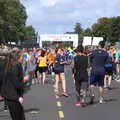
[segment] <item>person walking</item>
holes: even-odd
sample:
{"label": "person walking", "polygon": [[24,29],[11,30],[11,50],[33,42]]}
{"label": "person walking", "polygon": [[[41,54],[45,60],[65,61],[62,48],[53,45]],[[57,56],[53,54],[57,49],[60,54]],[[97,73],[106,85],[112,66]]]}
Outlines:
{"label": "person walking", "polygon": [[65,56],[63,54],[63,50],[59,48],[56,55],[55,60],[54,68],[55,76],[55,83],[54,84],[55,92],[58,96],[60,92],[59,91],[59,81],[63,82],[62,83],[62,91],[63,89],[62,94],[63,96],[68,97],[68,95],[66,87],[66,81],[64,71],[64,64],[68,63],[67,62],[65,59]]}
{"label": "person walking", "polygon": [[90,103],[93,103],[94,101],[94,95],[95,97],[94,92],[94,86],[98,86],[99,88],[99,95],[100,93],[99,99],[99,103],[103,103],[104,99],[104,85],[105,69],[105,65],[107,62],[109,58],[109,56],[107,52],[107,51],[104,50],[104,41],[100,41],[99,44],[99,48],[96,49],[92,51],[91,52],[89,55],[90,65],[91,69],[90,84],[91,99]]}
{"label": "person walking", "polygon": [[38,67],[39,71],[39,80],[40,78],[39,83],[41,80],[42,85],[46,84],[45,83],[46,77],[47,63],[47,59],[46,52],[45,50],[42,50],[40,56],[38,58],[38,62],[37,60],[38,64],[39,68]]}
{"label": "person walking", "polygon": [[25,120],[25,117],[23,107],[22,105],[24,100],[23,96],[24,90],[24,81],[28,80],[28,78],[27,77],[23,77],[23,71],[22,66],[20,62],[21,58],[18,51],[14,51],[10,52],[7,56],[7,62],[5,66],[4,65],[5,70],[3,79],[3,83],[1,89],[1,93],[5,100],[7,104],[8,108],[10,112],[10,117],[11,115],[12,120]]}
{"label": "person walking", "polygon": [[110,47],[108,50],[107,48],[108,55],[109,53],[109,58],[106,64],[105,65],[105,71],[106,71],[105,75],[104,84],[104,88],[107,89],[111,90],[112,89],[112,85],[113,73],[113,63],[114,65],[113,60],[113,58]]}
{"label": "person walking", "polygon": [[84,49],[82,45],[81,45],[77,47],[77,54],[74,59],[74,64],[73,62],[74,66],[73,69],[75,84],[76,91],[77,103],[76,101],[75,106],[87,105],[86,104],[86,96],[88,85],[88,56],[84,54]]}

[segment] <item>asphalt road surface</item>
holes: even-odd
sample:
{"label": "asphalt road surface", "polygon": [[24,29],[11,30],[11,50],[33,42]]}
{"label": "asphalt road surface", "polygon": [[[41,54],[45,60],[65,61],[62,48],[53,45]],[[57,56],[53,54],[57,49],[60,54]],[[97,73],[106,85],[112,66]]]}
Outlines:
{"label": "asphalt road surface", "polygon": [[[54,95],[53,84],[47,83],[43,86],[41,84],[37,85],[32,85],[32,86],[29,92],[25,94],[24,98],[25,98],[24,104],[23,105],[25,110],[26,120],[120,120],[120,83],[115,81],[113,81],[113,89],[111,90],[106,90],[105,93],[105,103],[101,104],[100,105],[98,101],[98,97],[97,95],[96,97],[95,102],[93,105],[89,105],[83,108],[81,107],[77,107],[74,105],[76,101],[75,91],[74,84],[72,78],[72,72],[70,66],[66,66],[65,68],[65,72],[67,84],[67,88],[69,93],[69,97],[67,98],[63,96],[58,97]],[[4,112],[3,109],[3,102],[0,102],[0,120],[11,120],[10,117],[9,112]],[[49,78],[47,79],[51,81],[51,77],[47,77]],[[96,96],[97,94],[98,92],[97,88],[96,91]]]}

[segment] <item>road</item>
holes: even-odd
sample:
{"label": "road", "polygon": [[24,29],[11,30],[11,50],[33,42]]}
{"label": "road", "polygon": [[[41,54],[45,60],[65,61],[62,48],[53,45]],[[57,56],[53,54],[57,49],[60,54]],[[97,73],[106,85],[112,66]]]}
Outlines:
{"label": "road", "polygon": [[[39,84],[40,85],[33,85],[28,93],[24,95],[25,100],[23,105],[25,110],[26,120],[120,120],[120,94],[120,83],[113,81],[113,89],[111,90],[106,90],[105,93],[105,103],[101,104],[98,103],[98,97],[96,97],[95,102],[93,105],[89,105],[83,108],[79,107],[77,107],[73,104],[76,102],[75,91],[75,90],[72,78],[72,74],[71,70],[69,66],[66,66],[65,69],[66,72],[65,72],[67,83],[67,88],[69,93],[69,97],[67,98],[66,98],[62,96],[59,97],[55,96],[53,88],[53,84],[50,84],[48,83],[43,86]],[[0,105],[1,109],[0,110],[0,120],[10,120],[9,112],[4,112],[3,109],[3,102],[1,102]],[[96,88],[96,95],[98,91]]]}

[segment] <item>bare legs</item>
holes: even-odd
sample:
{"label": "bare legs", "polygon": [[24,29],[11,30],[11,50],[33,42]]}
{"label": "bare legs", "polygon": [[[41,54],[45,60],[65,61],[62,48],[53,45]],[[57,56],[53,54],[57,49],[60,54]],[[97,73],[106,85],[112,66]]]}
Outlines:
{"label": "bare legs", "polygon": [[62,88],[63,92],[62,94],[67,97],[68,96],[66,88],[66,82],[64,73],[58,73],[60,74],[56,74],[56,80],[54,85],[55,91],[58,95],[59,91],[59,82],[61,79],[62,84]]}
{"label": "bare legs", "polygon": [[42,82],[40,83],[44,85],[45,84],[46,74],[45,72],[41,72],[43,73],[39,73],[39,83]]}
{"label": "bare legs", "polygon": [[112,80],[112,76],[110,75],[106,75],[104,81],[104,87],[107,88],[111,88]]}

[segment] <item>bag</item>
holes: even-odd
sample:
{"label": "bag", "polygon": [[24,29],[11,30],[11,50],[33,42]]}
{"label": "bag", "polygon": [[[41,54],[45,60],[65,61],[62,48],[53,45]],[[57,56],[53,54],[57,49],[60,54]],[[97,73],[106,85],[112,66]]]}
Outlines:
{"label": "bag", "polygon": [[104,67],[107,68],[111,68],[112,66],[112,64],[105,64]]}
{"label": "bag", "polygon": [[104,65],[105,68],[112,68],[113,66],[112,62],[112,58],[109,56],[105,64]]}

